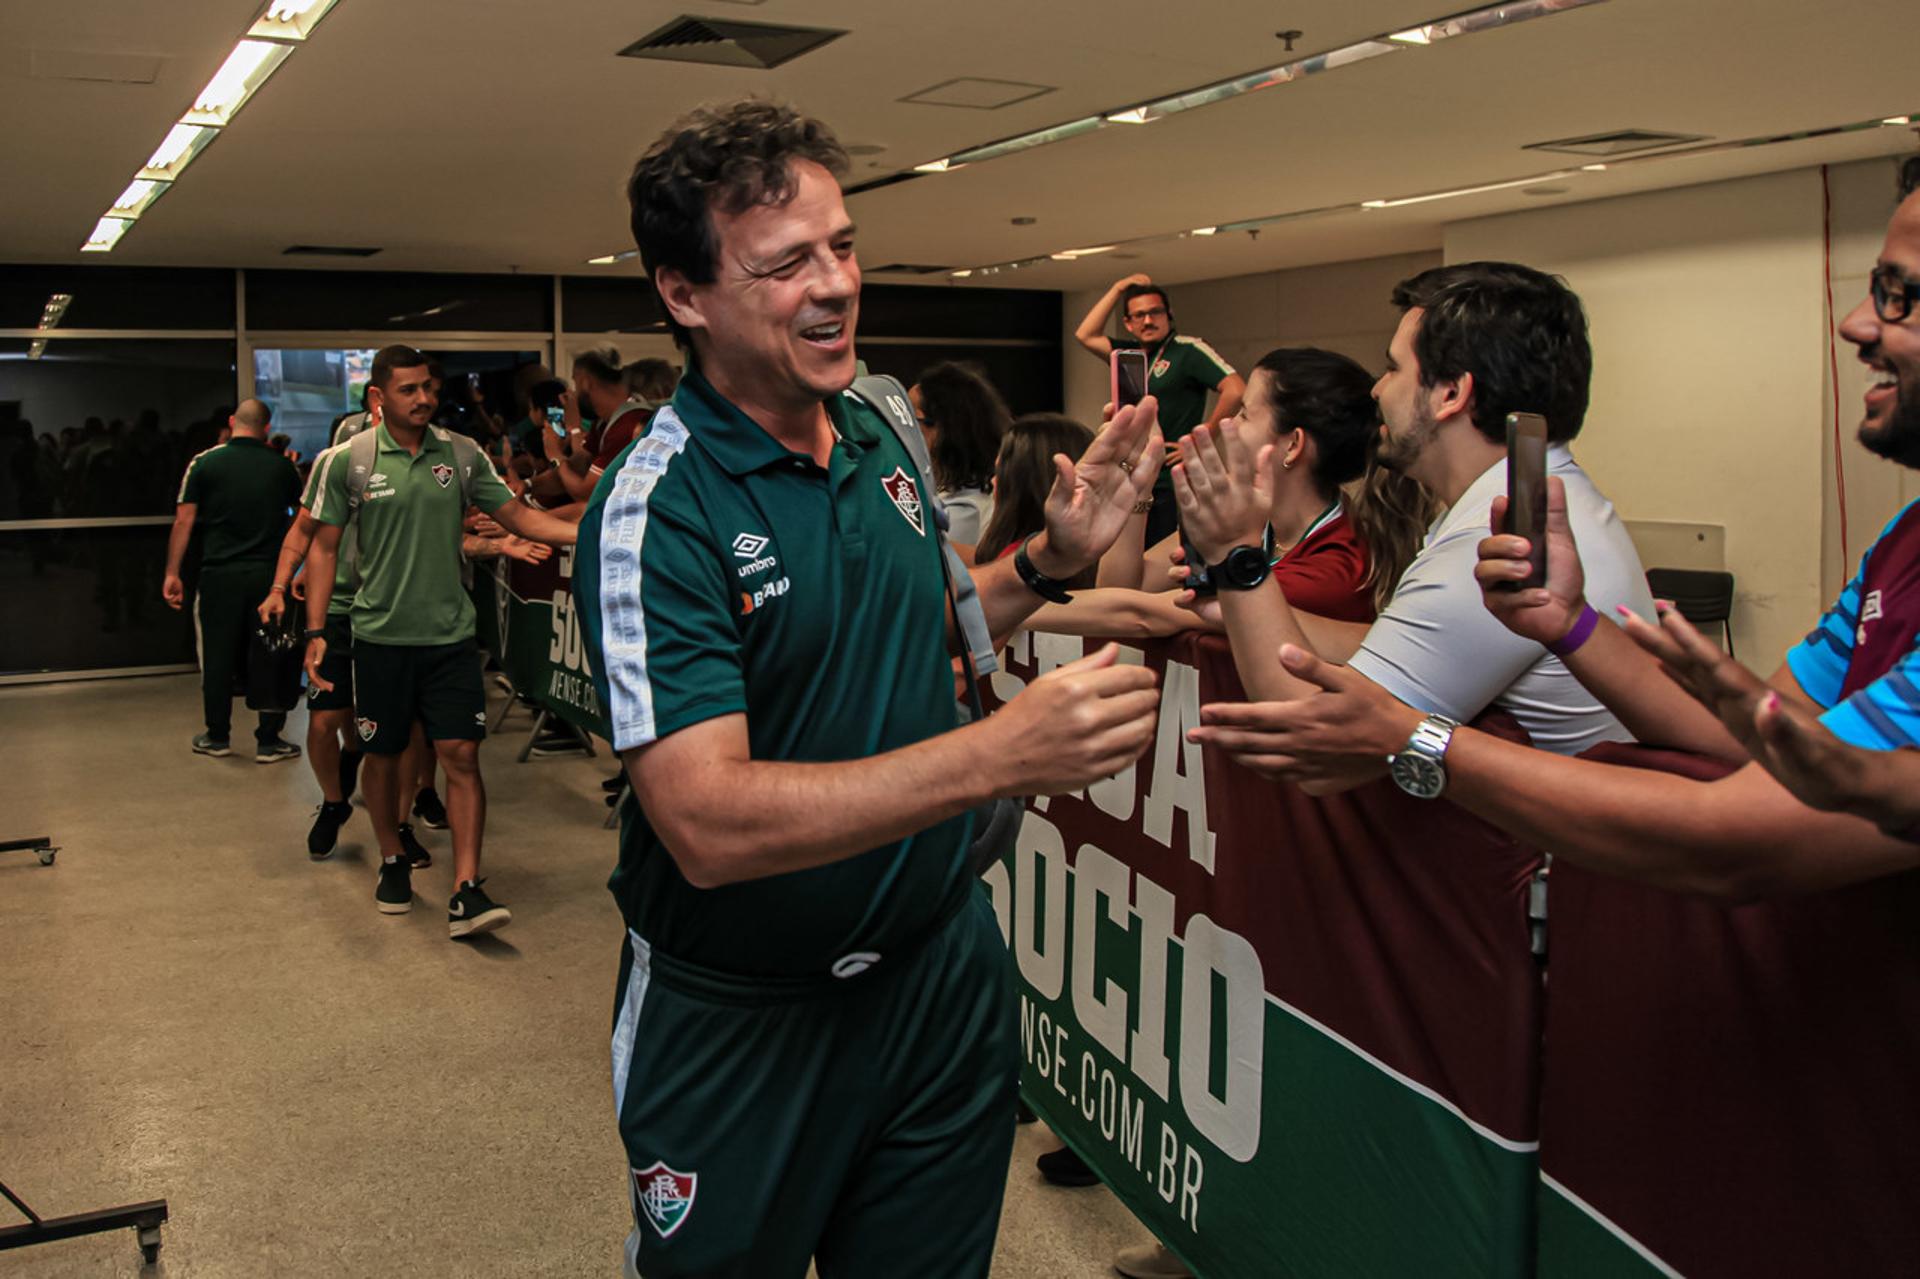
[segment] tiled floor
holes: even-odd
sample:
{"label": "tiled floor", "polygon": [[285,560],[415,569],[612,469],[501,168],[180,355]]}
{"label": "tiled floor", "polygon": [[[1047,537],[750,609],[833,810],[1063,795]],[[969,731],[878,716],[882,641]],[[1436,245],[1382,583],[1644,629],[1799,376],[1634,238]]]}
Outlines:
{"label": "tiled floor", "polygon": [[[164,1196],[173,1208],[157,1273],[177,1276],[614,1275],[628,1220],[605,1051],[620,926],[604,884],[614,853],[598,791],[606,759],[512,762],[527,724],[520,716],[482,752],[492,801],[486,847],[489,888],[516,912],[509,930],[476,946],[448,942],[440,908],[450,874],[445,833],[424,832],[437,864],[414,878],[420,899],[411,915],[384,918],[373,911],[371,829],[357,810],[332,862],[310,864],[302,841],[318,791],[304,761],[261,768],[245,753],[218,761],[189,754],[199,696],[191,676],[0,690],[0,839],[49,833],[64,849],[52,868],[23,853],[0,854],[0,1176],[45,1216]],[[1004,1279],[1108,1276],[1113,1249],[1147,1237],[1105,1189],[1061,1191],[1040,1184],[1031,1159],[1050,1144],[1043,1129],[1023,1129],[1016,1147],[994,1273]],[[140,1274],[130,1231],[0,1254],[0,1276]]]}

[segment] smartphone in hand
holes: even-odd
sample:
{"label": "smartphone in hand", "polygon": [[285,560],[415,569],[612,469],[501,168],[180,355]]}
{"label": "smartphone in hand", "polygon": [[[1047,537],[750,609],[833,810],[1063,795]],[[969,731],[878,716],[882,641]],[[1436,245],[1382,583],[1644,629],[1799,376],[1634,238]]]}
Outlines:
{"label": "smartphone in hand", "polygon": [[1528,539],[1530,570],[1526,577],[1501,585],[1501,589],[1515,591],[1545,586],[1547,565],[1546,523],[1547,519],[1546,458],[1548,445],[1546,420],[1535,413],[1511,413],[1506,416],[1508,498],[1505,533]]}
{"label": "smartphone in hand", "polygon": [[1115,348],[1110,355],[1110,398],[1116,413],[1122,408],[1139,403],[1147,394],[1148,369],[1146,351],[1136,348]]}

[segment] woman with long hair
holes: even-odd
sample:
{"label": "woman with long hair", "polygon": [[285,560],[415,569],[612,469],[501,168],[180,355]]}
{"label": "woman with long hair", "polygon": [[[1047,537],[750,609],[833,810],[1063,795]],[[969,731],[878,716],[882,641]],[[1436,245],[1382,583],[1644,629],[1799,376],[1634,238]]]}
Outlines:
{"label": "woman with long hair", "polygon": [[[1013,420],[1000,447],[993,474],[994,498],[992,513],[975,547],[975,563],[984,564],[1011,554],[1020,542],[1045,528],[1045,501],[1058,475],[1053,460],[1058,453],[1077,460],[1094,439],[1093,431],[1071,418],[1055,413],[1032,413]],[[1072,587],[1092,586],[1095,568],[1091,566],[1068,584]]]}
{"label": "woman with long hair", "polygon": [[993,482],[996,458],[1010,423],[1010,414],[996,389],[974,365],[945,361],[927,369],[907,393],[927,441],[934,474],[935,493],[947,511],[949,540],[964,546],[977,544],[994,508]]}

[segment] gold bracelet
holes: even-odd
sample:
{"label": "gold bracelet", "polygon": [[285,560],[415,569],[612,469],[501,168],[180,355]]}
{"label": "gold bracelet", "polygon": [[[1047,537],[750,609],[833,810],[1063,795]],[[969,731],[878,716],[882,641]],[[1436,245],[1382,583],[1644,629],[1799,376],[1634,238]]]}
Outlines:
{"label": "gold bracelet", "polygon": [[1136,502],[1132,509],[1133,514],[1142,514],[1147,512],[1153,507],[1153,499],[1147,498]]}

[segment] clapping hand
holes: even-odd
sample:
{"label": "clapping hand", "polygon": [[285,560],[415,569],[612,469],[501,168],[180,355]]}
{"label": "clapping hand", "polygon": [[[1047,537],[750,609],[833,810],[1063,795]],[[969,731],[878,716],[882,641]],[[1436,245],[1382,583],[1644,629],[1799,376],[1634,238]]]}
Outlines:
{"label": "clapping hand", "polygon": [[1198,426],[1185,438],[1184,460],[1173,467],[1173,486],[1183,534],[1208,565],[1220,562],[1238,544],[1260,544],[1272,503],[1272,478],[1269,466],[1274,445],[1269,443],[1256,451],[1241,435],[1237,422],[1226,420],[1214,427]]}
{"label": "clapping hand", "polygon": [[1120,409],[1075,463],[1062,454],[1055,454],[1056,478],[1045,504],[1047,547],[1052,577],[1071,576],[1099,558],[1125,527],[1137,504],[1150,500],[1162,453],[1155,398],[1148,396],[1137,405]]}

